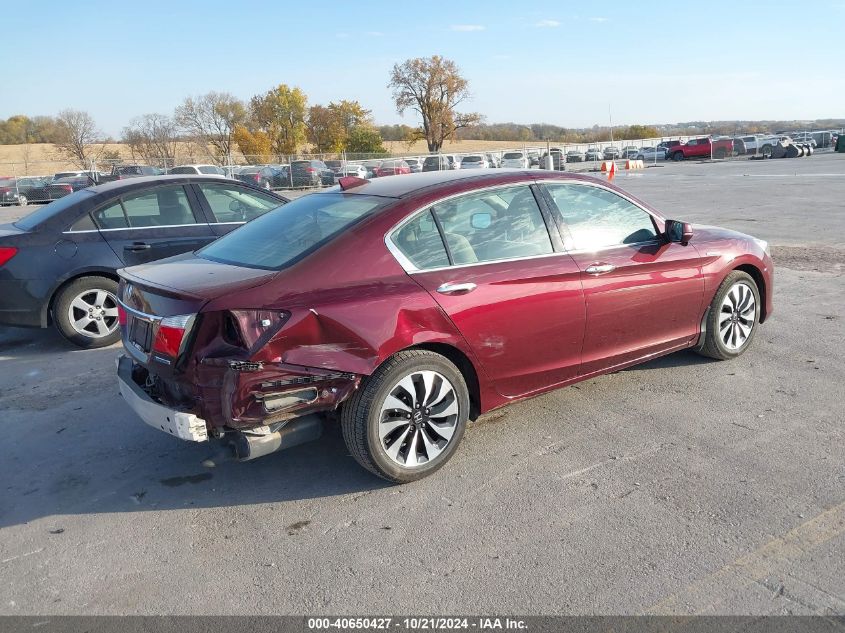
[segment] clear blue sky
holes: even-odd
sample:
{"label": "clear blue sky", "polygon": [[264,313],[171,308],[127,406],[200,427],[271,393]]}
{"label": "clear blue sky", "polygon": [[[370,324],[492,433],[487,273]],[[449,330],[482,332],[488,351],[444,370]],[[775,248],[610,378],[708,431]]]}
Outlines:
{"label": "clear blue sky", "polygon": [[72,2],[11,0],[4,5],[0,49],[4,77],[0,88],[0,116],[53,114],[66,107],[90,111],[105,132],[117,136],[130,117],[151,112],[170,113],[183,98],[216,89],[246,99],[282,82],[303,88],[312,104],[345,98],[356,99],[372,111],[377,123],[417,123],[412,116],[398,117],[386,86],[391,66],[410,57],[442,54],[456,61],[470,82],[473,98],[464,108],[484,114],[489,122],[545,122],[567,126],[606,125],[611,104],[614,124],[648,123],[726,119],[802,119],[845,116],[845,0],[662,2],[651,1],[555,2],[502,0],[330,2],[323,3],[195,0],[127,2],[103,1]]}

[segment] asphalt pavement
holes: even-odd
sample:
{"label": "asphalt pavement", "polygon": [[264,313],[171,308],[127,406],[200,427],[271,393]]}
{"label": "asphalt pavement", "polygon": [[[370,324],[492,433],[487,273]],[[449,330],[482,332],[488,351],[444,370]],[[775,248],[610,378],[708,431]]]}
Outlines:
{"label": "asphalt pavement", "polygon": [[309,614],[313,613],[730,614],[845,614],[845,433],[843,429],[845,321],[845,155],[819,154],[805,159],[671,164],[617,175],[615,182],[675,219],[732,227],[771,241],[776,258],[775,312],[744,357],[719,363],[685,351],[514,405],[471,426],[453,460],[434,476],[409,485],[391,486],[360,469],[347,452],[338,429],[328,425],[322,440],[241,465],[209,453],[209,447],[181,442],[140,423],[117,394],[114,363],[120,347],[87,351],[71,348],[53,331],[0,328],[0,614]]}

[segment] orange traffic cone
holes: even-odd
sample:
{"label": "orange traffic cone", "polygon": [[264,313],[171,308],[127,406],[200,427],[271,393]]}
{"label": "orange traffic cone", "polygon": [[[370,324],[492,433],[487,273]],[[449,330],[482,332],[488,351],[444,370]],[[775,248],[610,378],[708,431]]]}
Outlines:
{"label": "orange traffic cone", "polygon": [[610,164],[608,171],[607,169],[608,181],[612,181],[615,175],[616,171],[615,161],[611,161]]}

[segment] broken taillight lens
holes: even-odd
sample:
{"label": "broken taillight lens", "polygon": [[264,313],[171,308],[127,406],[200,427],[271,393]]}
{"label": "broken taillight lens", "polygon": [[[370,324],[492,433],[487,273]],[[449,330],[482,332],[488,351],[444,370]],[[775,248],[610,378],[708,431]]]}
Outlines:
{"label": "broken taillight lens", "polygon": [[182,350],[182,347],[196,315],[193,314],[164,317],[160,323],[153,344],[153,351],[159,353],[164,354],[172,358],[177,358]]}
{"label": "broken taillight lens", "polygon": [[276,333],[284,324],[290,316],[289,312],[264,310],[232,310],[226,314],[226,324],[224,336],[229,343],[250,351],[261,339],[268,339]]}

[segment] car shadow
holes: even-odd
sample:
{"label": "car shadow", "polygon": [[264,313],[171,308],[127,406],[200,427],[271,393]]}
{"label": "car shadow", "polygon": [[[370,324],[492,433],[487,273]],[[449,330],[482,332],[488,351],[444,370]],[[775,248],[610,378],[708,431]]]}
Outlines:
{"label": "car shadow", "polygon": [[24,328],[0,326],[0,354],[7,354],[13,351],[16,356],[39,354],[46,352],[61,352],[79,350],[79,348],[62,337],[56,329],[52,327],[44,329],[38,328]]}
{"label": "car shadow", "polygon": [[699,365],[703,365],[720,362],[714,359],[702,356],[690,350],[683,350],[674,353],[659,357],[647,362],[626,368],[624,371],[631,372],[646,371],[658,369],[667,369]]}
{"label": "car shadow", "polygon": [[[67,515],[122,513],[246,506],[350,495],[376,490],[391,485],[361,468],[348,453],[338,425],[326,421],[324,435],[316,441],[272,454],[250,462],[237,462],[223,445],[188,444],[144,426],[140,421],[133,421],[143,438],[121,436],[123,446],[105,444],[73,454],[72,460],[51,464],[57,454],[30,454],[28,464],[14,458],[8,466],[17,472],[12,475],[5,466],[0,470],[5,480],[3,486],[8,503],[0,503],[0,528],[27,523],[43,518]],[[66,426],[55,441],[72,440],[75,433]],[[42,443],[54,450],[56,444]]]}

